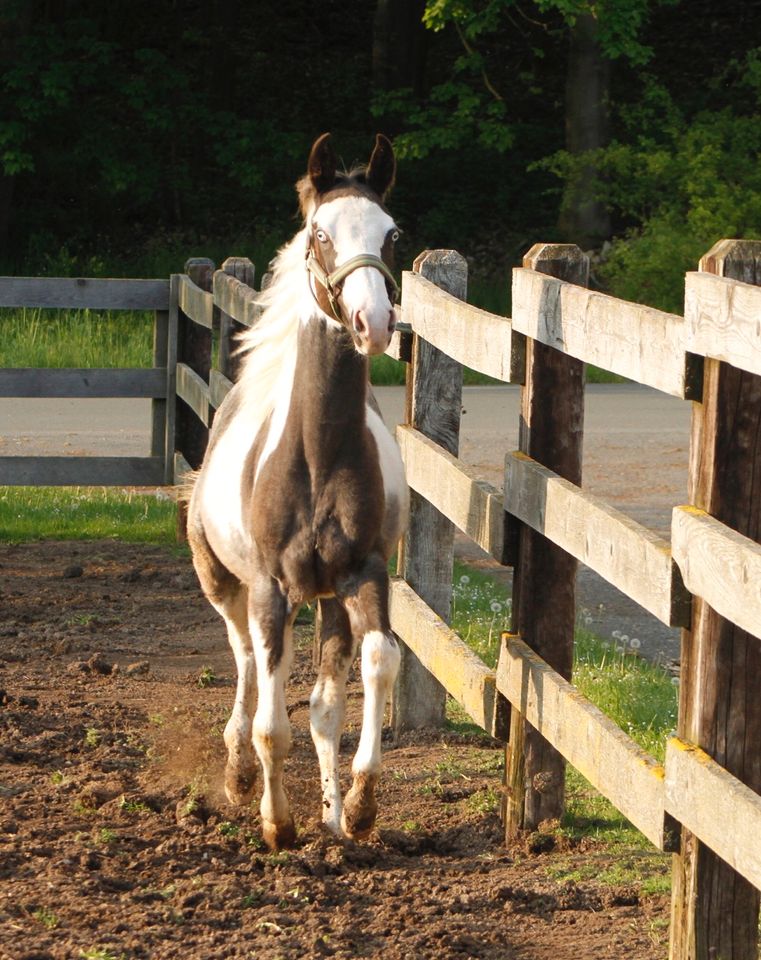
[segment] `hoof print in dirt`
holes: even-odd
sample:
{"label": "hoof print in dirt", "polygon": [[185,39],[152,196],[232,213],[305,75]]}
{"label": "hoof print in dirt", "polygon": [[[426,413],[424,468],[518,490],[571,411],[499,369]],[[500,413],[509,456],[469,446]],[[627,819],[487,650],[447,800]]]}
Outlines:
{"label": "hoof print in dirt", "polygon": [[84,786],[79,795],[79,800],[84,807],[94,809],[100,808],[105,804],[123,793],[123,784],[117,781],[100,783],[89,783]]}

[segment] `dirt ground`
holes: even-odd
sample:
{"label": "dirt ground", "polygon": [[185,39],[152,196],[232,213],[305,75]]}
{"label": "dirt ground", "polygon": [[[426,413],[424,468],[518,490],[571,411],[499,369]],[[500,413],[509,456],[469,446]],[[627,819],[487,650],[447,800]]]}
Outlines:
{"label": "dirt ground", "polygon": [[[342,842],[324,833],[319,824],[319,776],[308,727],[308,698],[313,680],[310,627],[304,625],[289,697],[294,739],[287,780],[300,832],[295,850],[271,855],[260,844],[256,805],[243,809],[228,806],[221,792],[224,751],[221,734],[234,694],[234,673],[221,622],[200,595],[188,560],[165,548],[99,542],[0,546],[0,957],[7,960],[152,958],[400,958],[515,958],[519,960],[661,960],[666,954],[668,904],[663,896],[641,897],[632,888],[556,879],[583,864],[604,869],[611,857],[593,843],[569,844],[536,836],[505,849],[495,808],[501,791],[501,749],[487,737],[449,731],[386,742],[378,827],[367,843]],[[342,753],[346,785],[360,717],[361,689],[353,677]]]}

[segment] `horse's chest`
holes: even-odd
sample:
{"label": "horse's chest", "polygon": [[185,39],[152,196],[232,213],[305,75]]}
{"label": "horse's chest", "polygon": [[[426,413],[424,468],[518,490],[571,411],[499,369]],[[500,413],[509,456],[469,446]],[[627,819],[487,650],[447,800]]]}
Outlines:
{"label": "horse's chest", "polygon": [[349,573],[376,547],[383,516],[383,484],[377,459],[360,450],[352,456],[338,458],[329,471],[316,468],[300,454],[273,456],[262,468],[254,493],[252,523],[255,539],[270,570],[292,590],[306,597],[333,592],[336,579]]}

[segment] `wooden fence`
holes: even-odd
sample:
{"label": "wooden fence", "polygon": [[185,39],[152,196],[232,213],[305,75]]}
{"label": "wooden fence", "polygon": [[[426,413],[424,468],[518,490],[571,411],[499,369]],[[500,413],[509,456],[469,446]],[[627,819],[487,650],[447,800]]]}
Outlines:
{"label": "wooden fence", "polygon": [[174,335],[170,322],[170,282],[165,280],[37,278],[1,277],[0,282],[0,308],[33,308],[148,311],[154,312],[153,367],[143,369],[88,368],[74,369],[0,369],[0,398],[151,398],[151,455],[143,457],[56,456],[0,456],[0,485],[97,485],[152,486],[174,482],[171,469],[173,446],[174,374],[172,358]]}
{"label": "wooden fence", "polygon": [[[394,697],[393,720],[397,730],[441,721],[448,692],[484,730],[507,742],[505,822],[508,837],[563,812],[564,760],[569,761],[660,849],[675,852],[671,936],[671,960],[756,960],[761,868],[761,598],[761,279],[761,243],[721,241],[702,259],[699,272],[687,274],[684,318],[587,290],[588,263],[577,247],[537,244],[513,273],[513,318],[489,314],[465,303],[467,273],[464,259],[452,251],[425,252],[402,277],[402,329],[388,351],[408,363],[406,423],[397,431],[412,494],[411,518],[391,596],[391,625],[403,642],[403,671]],[[683,628],[679,734],[669,740],[663,766],[649,756],[570,684],[575,616],[575,572],[580,560],[667,624]],[[583,490],[581,483],[584,376],[587,361],[693,403],[688,505],[674,507],[671,544]],[[236,374],[231,334],[256,322],[259,310],[251,262],[231,257],[216,272],[210,260],[189,261],[186,274],[172,277],[167,300],[150,306],[166,313],[166,350],[157,350],[157,367],[166,374],[165,410],[165,473],[175,477],[200,463],[212,418]],[[497,670],[490,670],[449,627],[454,526],[503,564],[514,566],[513,624],[505,635]],[[463,364],[507,382],[522,383],[519,451],[507,453],[502,491],[484,482],[457,458]],[[220,332],[216,365],[212,366],[213,330]],[[170,412],[176,387],[176,422]]]}

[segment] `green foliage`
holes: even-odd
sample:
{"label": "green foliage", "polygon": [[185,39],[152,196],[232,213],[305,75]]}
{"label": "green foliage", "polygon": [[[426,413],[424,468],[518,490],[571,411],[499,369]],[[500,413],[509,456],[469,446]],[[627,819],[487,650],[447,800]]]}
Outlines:
{"label": "green foliage", "polygon": [[701,110],[692,116],[679,106],[663,85],[649,78],[642,101],[620,111],[625,136],[604,149],[575,157],[561,151],[539,165],[568,182],[591,161],[600,173],[596,194],[633,226],[615,242],[598,272],[603,282],[615,295],[682,313],[684,271],[696,268],[699,257],[721,237],[761,238],[761,128],[756,115],[761,99],[761,50],[755,50],[741,63],[733,63],[717,83],[737,81],[749,91],[746,112],[730,107],[714,110]]}

